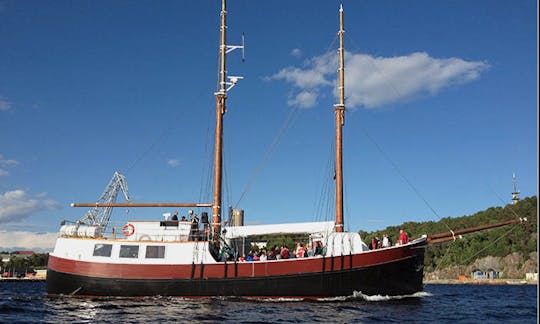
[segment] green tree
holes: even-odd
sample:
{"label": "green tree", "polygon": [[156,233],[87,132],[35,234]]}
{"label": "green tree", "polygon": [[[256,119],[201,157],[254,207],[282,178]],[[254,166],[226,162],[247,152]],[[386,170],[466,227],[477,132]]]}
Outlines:
{"label": "green tree", "polygon": [[455,217],[457,218],[446,217],[437,222],[430,221],[426,222],[407,222],[397,226],[390,226],[382,230],[371,232],[360,231],[360,234],[364,241],[369,242],[370,238],[374,236],[381,237],[383,233],[388,233],[392,240],[396,242],[397,234],[402,227],[412,239],[425,234],[430,235],[463,229],[502,222],[520,217],[527,218],[527,222],[464,235],[462,239],[440,245],[429,246],[425,254],[425,268],[427,272],[453,265],[469,265],[474,263],[476,259],[488,256],[497,256],[502,257],[514,252],[520,252],[526,260],[529,258],[531,252],[537,251],[537,196],[523,199],[515,205],[510,204],[503,207],[492,207],[469,216]]}

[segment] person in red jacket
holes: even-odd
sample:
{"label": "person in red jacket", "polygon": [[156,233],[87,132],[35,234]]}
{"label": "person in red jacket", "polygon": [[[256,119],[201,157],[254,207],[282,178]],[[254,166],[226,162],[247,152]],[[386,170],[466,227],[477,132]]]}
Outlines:
{"label": "person in red jacket", "polygon": [[400,230],[399,238],[398,242],[400,245],[403,244],[407,244],[408,242],[408,236],[406,232],[401,229]]}
{"label": "person in red jacket", "polygon": [[288,248],[286,246],[282,246],[280,254],[281,254],[281,258],[284,259],[289,259],[289,257],[290,257]]}

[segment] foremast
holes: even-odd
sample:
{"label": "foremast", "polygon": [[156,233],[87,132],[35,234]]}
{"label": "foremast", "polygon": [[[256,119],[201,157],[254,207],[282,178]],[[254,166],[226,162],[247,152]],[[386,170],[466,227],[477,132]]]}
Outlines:
{"label": "foremast", "polygon": [[244,48],[243,44],[239,46],[226,45],[226,31],[227,27],[226,22],[226,0],[222,0],[220,31],[219,58],[219,90],[214,93],[216,100],[216,122],[215,135],[214,158],[214,183],[212,211],[212,233],[215,240],[220,235],[221,229],[222,193],[222,183],[223,129],[223,116],[226,111],[226,106],[227,92],[243,77],[235,76],[227,76],[226,61],[226,54],[233,50]]}
{"label": "foremast", "polygon": [[345,120],[344,114],[345,110],[344,77],[344,17],[343,8],[341,4],[340,9],[340,28],[338,33],[339,37],[340,45],[338,52],[339,58],[339,68],[338,72],[339,82],[338,89],[339,99],[339,103],[334,105],[335,119],[335,129],[336,133],[335,138],[335,182],[336,188],[335,192],[336,196],[335,200],[336,204],[335,213],[335,232],[343,232],[344,227],[343,212],[343,165],[342,130]]}
{"label": "foremast", "polygon": [[[71,207],[90,207],[101,208],[124,207],[212,207],[212,219],[211,221],[212,235],[216,243],[221,231],[222,181],[223,129],[223,116],[226,111],[226,106],[227,92],[233,88],[242,77],[240,76],[227,76],[226,63],[226,54],[236,49],[244,49],[243,38],[242,34],[242,45],[226,45],[226,0],[222,0],[221,18],[220,27],[219,60],[219,87],[218,91],[214,93],[216,100],[216,120],[215,139],[214,162],[214,178],[213,199],[213,203],[132,203],[129,201],[126,203],[102,202],[90,203],[72,203]],[[242,60],[244,59],[242,54]]]}
{"label": "foremast", "polygon": [[220,234],[221,228],[221,215],[222,193],[222,164],[223,132],[223,116],[226,110],[226,106],[225,106],[227,95],[225,85],[227,71],[226,70],[226,0],[222,0],[220,32],[219,59],[220,63],[219,68],[219,90],[214,94],[216,99],[216,116],[214,156],[214,183],[212,213],[212,224],[213,238]]}

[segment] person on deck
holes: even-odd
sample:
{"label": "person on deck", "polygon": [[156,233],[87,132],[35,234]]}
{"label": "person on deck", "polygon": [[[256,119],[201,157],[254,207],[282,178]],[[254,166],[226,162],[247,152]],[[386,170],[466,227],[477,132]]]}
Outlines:
{"label": "person on deck", "polygon": [[296,248],[294,252],[296,257],[299,258],[303,258],[306,250],[303,244],[299,242],[297,242],[297,244]]}
{"label": "person on deck", "polygon": [[323,255],[324,251],[323,245],[321,241],[316,241],[315,244],[315,248],[314,255]]}
{"label": "person on deck", "polygon": [[399,238],[398,242],[400,245],[409,243],[408,242],[408,236],[406,232],[401,229],[400,230]]}
{"label": "person on deck", "polygon": [[282,258],[281,253],[281,249],[276,245],[274,245],[274,254],[276,258],[276,260],[280,260]]}
{"label": "person on deck", "polygon": [[288,248],[286,246],[282,246],[280,254],[282,259],[289,259],[290,256]]}
{"label": "person on deck", "polygon": [[308,245],[307,243],[306,247],[306,251],[305,256],[308,257],[313,257],[314,255],[314,250],[309,243]]}
{"label": "person on deck", "polygon": [[176,221],[178,220],[178,211],[175,211],[172,217],[171,216],[171,220]]}
{"label": "person on deck", "polygon": [[267,253],[267,260],[277,260],[276,254],[275,254],[274,250],[269,250]]}
{"label": "person on deck", "polygon": [[386,248],[391,246],[392,244],[390,239],[386,233],[383,235],[382,246],[384,248]]}
{"label": "person on deck", "polygon": [[199,220],[197,216],[198,215],[194,213],[193,210],[189,210],[188,213],[190,215],[191,219],[190,240],[189,238],[190,241],[198,240],[199,238]]}
{"label": "person on deck", "polygon": [[370,246],[369,245],[370,250],[374,250],[378,248],[378,241],[376,237],[373,237],[371,241]]}

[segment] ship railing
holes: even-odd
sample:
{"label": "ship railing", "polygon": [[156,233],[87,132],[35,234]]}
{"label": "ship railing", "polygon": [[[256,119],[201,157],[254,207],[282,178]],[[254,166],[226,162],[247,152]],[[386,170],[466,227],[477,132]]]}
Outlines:
{"label": "ship railing", "polygon": [[211,237],[208,230],[209,226],[200,226],[198,230],[192,229],[189,234],[175,232],[173,233],[147,233],[139,231],[134,228],[130,228],[126,223],[114,222],[109,222],[108,226],[103,231],[102,227],[83,224],[78,224],[75,222],[63,222],[59,236],[64,237],[95,238],[115,240],[138,241],[152,241],[175,242],[202,241],[210,241]]}

